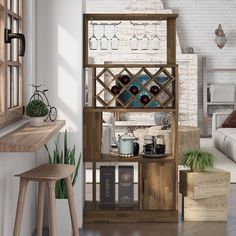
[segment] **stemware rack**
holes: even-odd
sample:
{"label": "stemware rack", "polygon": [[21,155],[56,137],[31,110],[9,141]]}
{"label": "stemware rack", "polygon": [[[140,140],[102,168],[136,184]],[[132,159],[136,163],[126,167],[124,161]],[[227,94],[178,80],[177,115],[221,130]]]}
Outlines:
{"label": "stemware rack", "polygon": [[[85,163],[90,163],[92,167],[92,199],[85,202],[84,213],[84,222],[178,222],[178,184],[177,180],[178,162],[177,157],[178,152],[177,148],[178,138],[178,66],[176,63],[176,19],[178,15],[174,14],[84,14],[84,44],[83,59],[84,69],[93,71],[87,79],[92,86],[88,88],[92,97],[91,102],[88,106],[84,107],[83,126],[83,157]],[[137,22],[150,21],[155,22],[162,21],[166,21],[166,30],[167,34],[166,41],[166,57],[167,59],[165,64],[145,63],[141,61],[136,64],[112,63],[97,64],[93,63],[89,59],[89,39],[88,26],[92,20],[94,22],[112,22],[126,21]],[[101,151],[102,127],[103,120],[102,115],[103,112],[160,112],[171,112],[171,153],[168,157],[159,159],[137,156],[124,159],[107,154],[105,159]],[[100,208],[97,196],[97,168],[101,163],[105,163],[109,165],[113,163],[118,164],[122,162],[128,162],[137,163],[138,167],[138,199],[133,208],[121,208],[117,206],[113,209],[104,209]],[[143,94],[147,95],[149,100],[146,104],[140,102],[140,98]],[[138,91],[132,93],[129,88],[134,85],[137,87]],[[128,76],[128,82],[122,83],[121,76]],[[151,86],[155,86],[158,88],[156,93],[151,93]],[[120,92],[114,92],[113,86],[117,86]]]}

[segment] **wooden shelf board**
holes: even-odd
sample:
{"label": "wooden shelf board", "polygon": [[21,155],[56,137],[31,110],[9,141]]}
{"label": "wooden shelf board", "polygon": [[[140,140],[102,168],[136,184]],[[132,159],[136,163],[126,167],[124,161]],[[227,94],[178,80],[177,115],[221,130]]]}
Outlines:
{"label": "wooden shelf board", "polygon": [[87,223],[135,223],[148,222],[146,223],[155,222],[178,223],[178,211],[152,211],[154,210],[146,211],[142,211],[136,210],[138,211],[111,211],[107,212],[99,211],[84,211],[84,222]]}
{"label": "wooden shelf board", "polygon": [[213,106],[216,105],[214,106],[219,105],[236,105],[236,102],[208,102],[207,105],[209,105],[210,106],[211,105]]}
{"label": "wooden shelf board", "polygon": [[89,212],[89,211],[93,212],[94,211],[107,212],[111,212],[115,211],[120,212],[130,212],[139,210],[138,205],[138,201],[135,201],[134,203],[134,207],[129,208],[119,207],[117,202],[117,204],[116,204],[115,208],[102,208],[99,206],[99,202],[97,200],[95,204],[91,201],[85,201],[84,210]]}
{"label": "wooden shelf board", "polygon": [[56,120],[58,121],[50,122],[44,122],[44,125],[41,127],[34,127],[29,124],[29,123],[0,138],[0,152],[35,152],[39,150],[45,144],[56,134],[58,133],[61,128],[65,125],[65,121],[63,120]]}
{"label": "wooden shelf board", "polygon": [[177,109],[171,108],[126,108],[128,109],[113,107],[115,108],[99,108],[85,107],[86,110],[92,112],[159,112],[157,111],[164,112],[175,112],[176,110]]}
{"label": "wooden shelf board", "polygon": [[118,223],[118,222],[122,223],[123,222],[128,223],[134,222],[132,223],[143,222],[178,222],[178,211],[174,210],[140,210],[138,206],[137,202],[135,202],[134,208],[119,208],[118,206],[115,208],[110,208],[105,209],[103,208],[99,208],[99,204],[97,201],[94,206],[93,202],[87,201],[85,202],[84,211],[84,222],[89,223]]}
{"label": "wooden shelf board", "polygon": [[110,21],[115,20],[153,20],[161,20],[176,19],[178,16],[178,14],[84,14],[84,18],[85,17],[90,20],[91,19],[94,21],[101,20],[105,20],[106,22],[109,18]]}
{"label": "wooden shelf board", "polygon": [[178,65],[176,64],[147,64],[137,63],[135,64],[87,64],[83,65],[86,67],[93,68],[105,68],[103,67],[110,68],[124,68],[122,67],[129,68],[143,68],[141,67],[150,68],[169,68],[178,67]]}
{"label": "wooden shelf board", "polygon": [[206,72],[236,72],[236,68],[210,68],[206,70],[208,71]]}
{"label": "wooden shelf board", "polygon": [[[171,155],[167,155],[166,157],[160,158],[151,158],[143,157],[142,155],[131,157],[121,157],[113,155],[106,154],[102,154],[101,159],[99,160],[95,160],[95,162],[175,162],[175,160],[173,156]],[[84,161],[86,161],[85,159]]]}

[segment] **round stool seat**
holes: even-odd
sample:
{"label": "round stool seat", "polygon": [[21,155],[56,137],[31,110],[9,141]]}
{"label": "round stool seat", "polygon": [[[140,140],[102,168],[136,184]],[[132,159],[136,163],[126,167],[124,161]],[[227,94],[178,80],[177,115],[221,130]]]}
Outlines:
{"label": "round stool seat", "polygon": [[45,180],[43,181],[50,180],[58,180],[63,179],[67,177],[72,175],[75,170],[75,166],[71,165],[59,164],[46,164],[39,166],[23,173],[16,175],[16,176],[27,179],[32,180]]}

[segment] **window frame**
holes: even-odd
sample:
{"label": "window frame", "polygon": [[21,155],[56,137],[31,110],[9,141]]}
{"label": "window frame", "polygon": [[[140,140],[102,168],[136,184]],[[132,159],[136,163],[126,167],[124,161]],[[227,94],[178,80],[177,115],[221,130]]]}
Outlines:
{"label": "window frame", "polygon": [[[0,39],[1,37],[0,44],[0,127],[2,127],[21,119],[23,115],[23,57],[18,57],[18,61],[13,61],[12,58],[8,61],[8,54],[7,45],[4,41],[5,32],[3,31],[7,28],[8,24],[8,16],[9,16],[19,22],[19,33],[23,33],[23,0],[10,0],[11,2],[16,1],[18,4],[18,13],[15,13],[12,9],[8,9],[8,0],[0,0]],[[7,84],[8,82],[7,69],[9,65],[12,68],[18,68],[17,84],[18,84],[17,91],[17,97],[18,101],[16,106],[8,108],[8,91]],[[12,73],[10,75],[12,80],[14,79]],[[11,86],[12,93],[14,88]],[[18,45],[19,45],[19,41],[17,41]],[[19,51],[19,46],[17,47]]]}

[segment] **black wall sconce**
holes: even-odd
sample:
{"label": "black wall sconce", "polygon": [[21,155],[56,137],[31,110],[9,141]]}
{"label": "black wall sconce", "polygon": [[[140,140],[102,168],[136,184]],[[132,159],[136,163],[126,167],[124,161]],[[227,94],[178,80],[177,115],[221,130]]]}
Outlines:
{"label": "black wall sconce", "polygon": [[24,34],[18,33],[12,33],[10,29],[5,29],[5,43],[11,43],[11,40],[17,38],[15,39],[19,39],[21,43],[20,42],[19,56],[22,56],[23,57],[25,53],[25,38]]}

